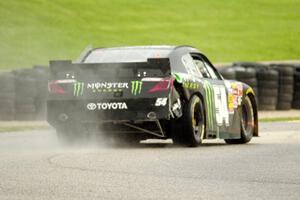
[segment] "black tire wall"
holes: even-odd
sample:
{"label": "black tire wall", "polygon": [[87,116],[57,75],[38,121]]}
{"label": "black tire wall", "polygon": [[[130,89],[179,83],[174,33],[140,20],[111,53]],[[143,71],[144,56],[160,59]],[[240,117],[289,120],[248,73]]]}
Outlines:
{"label": "black tire wall", "polygon": [[15,96],[15,83],[14,78],[15,78],[14,74],[10,72],[5,72],[7,73],[1,73],[0,76],[0,120],[3,121],[14,120],[15,118],[15,102],[14,104]]}
{"label": "black tire wall", "polygon": [[294,69],[291,65],[285,64],[271,64],[271,67],[277,71],[279,75],[278,84],[278,95],[277,110],[288,110],[292,108],[292,104],[294,89]]}
{"label": "black tire wall", "polygon": [[294,65],[294,91],[292,103],[292,108],[296,109],[300,109],[300,65],[296,65],[295,67]]}
{"label": "black tire wall", "polygon": [[19,69],[21,70],[16,70],[14,71],[15,77],[15,92],[16,90],[15,106],[16,110],[15,115],[15,119],[18,120],[22,121],[27,120],[35,120],[36,111],[35,104],[35,99],[37,95],[37,88],[36,79],[35,77],[32,69]]}

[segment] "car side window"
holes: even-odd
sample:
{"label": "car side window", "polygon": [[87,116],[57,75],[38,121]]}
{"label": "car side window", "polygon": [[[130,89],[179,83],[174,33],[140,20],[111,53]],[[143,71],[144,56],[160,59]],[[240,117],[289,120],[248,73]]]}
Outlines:
{"label": "car side window", "polygon": [[215,72],[209,64],[204,61],[205,68],[206,68],[212,79],[219,79]]}
{"label": "car side window", "polygon": [[182,56],[182,62],[187,71],[190,75],[194,75],[199,77],[203,77],[202,74],[201,74],[193,60],[193,59],[189,54],[185,54],[187,55]]}
{"label": "car side window", "polygon": [[213,79],[222,80],[222,78],[220,76],[213,67],[205,56],[200,54],[192,54],[194,61],[196,64],[199,70],[203,75],[204,78],[208,78]]}
{"label": "car side window", "polygon": [[211,77],[202,60],[196,57],[193,58],[195,64],[196,64],[197,67],[199,71],[202,75],[204,78],[211,78]]}

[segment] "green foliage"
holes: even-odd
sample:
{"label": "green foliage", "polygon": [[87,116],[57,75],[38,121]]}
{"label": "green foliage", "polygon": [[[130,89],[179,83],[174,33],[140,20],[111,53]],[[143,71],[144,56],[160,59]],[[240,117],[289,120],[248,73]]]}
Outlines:
{"label": "green foliage", "polygon": [[45,0],[2,0],[0,4],[0,69],[8,69],[20,67],[29,67],[34,64],[47,64],[50,59],[75,59],[86,46],[91,44],[95,47],[130,45],[168,44],[175,45],[186,44],[195,46],[204,52],[215,62],[246,60],[252,61],[265,60],[299,59],[300,51],[300,0],[229,0],[225,1],[217,0],[212,1],[198,0],[172,0],[53,0],[49,1]]}

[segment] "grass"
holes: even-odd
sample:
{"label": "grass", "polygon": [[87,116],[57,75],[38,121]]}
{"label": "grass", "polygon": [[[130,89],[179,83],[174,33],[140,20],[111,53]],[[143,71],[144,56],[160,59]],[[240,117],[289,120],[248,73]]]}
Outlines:
{"label": "grass", "polygon": [[288,121],[292,122],[293,121],[300,121],[300,117],[277,117],[273,118],[265,118],[259,119],[259,122],[279,122]]}
{"label": "grass", "polygon": [[48,1],[44,0],[11,0],[9,1],[0,1],[0,70],[4,70],[22,67],[29,67],[35,64],[47,64],[50,59],[75,59],[86,46],[91,44],[95,47],[129,45],[170,44],[175,45],[186,44],[195,46],[204,52],[215,62],[225,62],[241,60],[255,61],[299,59],[300,51],[300,0],[235,0],[219,1],[189,0],[185,1],[177,0],[170,1],[166,0],[55,0]]}
{"label": "grass", "polygon": [[49,129],[49,126],[18,126],[10,125],[12,126],[8,126],[0,127],[0,133],[3,132],[17,132],[29,130],[36,130]]}

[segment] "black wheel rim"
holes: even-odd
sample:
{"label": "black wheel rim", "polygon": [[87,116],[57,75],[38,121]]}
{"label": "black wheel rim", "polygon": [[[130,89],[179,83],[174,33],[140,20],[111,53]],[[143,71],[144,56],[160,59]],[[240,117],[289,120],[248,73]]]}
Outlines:
{"label": "black wheel rim", "polygon": [[192,124],[194,135],[197,140],[201,140],[203,136],[204,125],[202,112],[203,112],[201,108],[200,103],[196,103],[193,110],[192,123]]}
{"label": "black wheel rim", "polygon": [[249,135],[253,133],[254,123],[254,118],[253,111],[250,100],[251,99],[247,98],[246,97],[245,102],[242,106],[242,114],[241,118],[242,122],[242,127],[245,134]]}

